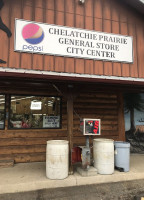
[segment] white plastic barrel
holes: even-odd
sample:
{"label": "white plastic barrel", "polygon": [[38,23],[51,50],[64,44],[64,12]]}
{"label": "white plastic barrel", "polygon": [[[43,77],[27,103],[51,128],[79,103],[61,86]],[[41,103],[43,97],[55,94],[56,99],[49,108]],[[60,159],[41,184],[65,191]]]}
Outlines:
{"label": "white plastic barrel", "polygon": [[94,139],[93,142],[93,154],[94,162],[94,166],[99,174],[110,174],[114,173],[114,140],[108,139],[98,138],[100,139]]}
{"label": "white plastic barrel", "polygon": [[46,174],[47,178],[52,179],[64,179],[68,176],[69,160],[69,150],[68,141],[64,140],[49,140],[51,141],[47,141],[46,158]]}

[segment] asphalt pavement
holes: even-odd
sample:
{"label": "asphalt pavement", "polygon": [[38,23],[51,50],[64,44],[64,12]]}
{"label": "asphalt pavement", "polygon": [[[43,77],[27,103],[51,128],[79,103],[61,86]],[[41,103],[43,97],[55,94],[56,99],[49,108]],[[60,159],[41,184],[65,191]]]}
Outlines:
{"label": "asphalt pavement", "polygon": [[77,186],[71,187],[60,188],[50,189],[46,189],[28,192],[18,193],[1,194],[0,196],[0,200],[143,200],[144,196],[144,180],[137,180],[133,181],[129,181],[113,183],[98,184],[92,185]]}

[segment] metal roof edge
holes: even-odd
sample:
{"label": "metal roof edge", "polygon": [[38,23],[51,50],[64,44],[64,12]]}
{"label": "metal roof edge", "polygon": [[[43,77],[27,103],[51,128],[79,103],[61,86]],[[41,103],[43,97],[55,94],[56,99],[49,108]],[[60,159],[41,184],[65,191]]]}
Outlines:
{"label": "metal roof edge", "polygon": [[143,85],[144,83],[144,78],[127,77],[109,76],[100,75],[82,74],[73,73],[57,72],[49,71],[31,70],[20,69],[10,68],[5,68],[1,67],[0,70],[0,76],[7,77],[5,76],[16,78],[14,77],[31,78],[41,78],[48,79],[65,80],[82,81],[99,82],[106,82],[113,83],[115,82],[125,84],[139,84]]}

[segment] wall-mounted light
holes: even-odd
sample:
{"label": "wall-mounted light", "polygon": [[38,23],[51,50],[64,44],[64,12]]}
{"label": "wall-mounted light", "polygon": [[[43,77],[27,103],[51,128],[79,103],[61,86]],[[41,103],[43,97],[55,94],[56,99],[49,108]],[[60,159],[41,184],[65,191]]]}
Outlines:
{"label": "wall-mounted light", "polygon": [[79,4],[81,4],[81,5],[85,3],[85,0],[79,0]]}

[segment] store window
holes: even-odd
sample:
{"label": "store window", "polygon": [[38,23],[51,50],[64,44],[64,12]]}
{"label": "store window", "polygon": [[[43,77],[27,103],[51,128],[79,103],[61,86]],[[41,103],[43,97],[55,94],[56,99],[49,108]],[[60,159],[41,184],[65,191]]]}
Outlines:
{"label": "store window", "polygon": [[28,129],[26,128],[33,129],[37,129],[60,128],[61,126],[61,98],[59,97],[55,97],[51,96],[47,97],[37,96],[25,96],[11,95],[10,102],[10,107],[9,124],[9,128],[14,129]]}
{"label": "store window", "polygon": [[0,129],[4,129],[4,128],[5,122],[4,124],[5,120],[5,95],[0,95]]}

